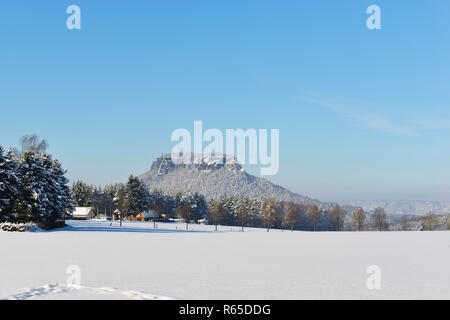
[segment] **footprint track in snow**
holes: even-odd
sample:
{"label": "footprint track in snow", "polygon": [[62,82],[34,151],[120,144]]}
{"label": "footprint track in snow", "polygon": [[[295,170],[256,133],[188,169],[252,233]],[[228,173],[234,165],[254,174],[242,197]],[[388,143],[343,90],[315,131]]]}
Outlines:
{"label": "footprint track in snow", "polygon": [[106,287],[88,287],[82,286],[78,287],[68,286],[64,283],[56,283],[52,284],[48,284],[38,287],[25,289],[15,294],[9,296],[1,300],[25,300],[50,294],[55,294],[71,292],[76,291],[83,291],[95,294],[104,294],[116,296],[122,296],[126,297],[130,299],[141,300],[170,300],[174,299],[170,297],[160,296],[129,290],[122,290],[114,288]]}

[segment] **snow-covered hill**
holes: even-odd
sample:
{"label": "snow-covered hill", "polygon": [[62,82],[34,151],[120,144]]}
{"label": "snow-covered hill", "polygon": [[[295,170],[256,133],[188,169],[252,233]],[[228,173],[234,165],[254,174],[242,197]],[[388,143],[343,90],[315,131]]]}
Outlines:
{"label": "snow-covered hill", "polygon": [[319,201],[298,194],[290,191],[265,179],[246,173],[234,157],[227,160],[225,156],[221,154],[205,157],[200,164],[176,164],[171,158],[170,154],[166,154],[154,161],[149,172],[144,173],[141,177],[152,189],[158,189],[164,191],[186,191],[199,192],[209,199],[224,195],[245,196],[257,198],[275,198],[281,200],[310,204],[320,204]]}

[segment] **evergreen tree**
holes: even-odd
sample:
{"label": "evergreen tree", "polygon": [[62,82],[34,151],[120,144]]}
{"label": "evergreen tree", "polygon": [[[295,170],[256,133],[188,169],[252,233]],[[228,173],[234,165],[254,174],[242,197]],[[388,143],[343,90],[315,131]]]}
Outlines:
{"label": "evergreen tree", "polygon": [[182,195],[181,202],[185,205],[186,205],[190,208],[191,216],[192,220],[197,220],[202,219],[207,217],[207,203],[203,195],[200,194],[196,192],[192,193],[193,192],[189,192],[187,193]]}
{"label": "evergreen tree", "polygon": [[114,202],[116,207],[119,212],[120,226],[122,226],[122,220],[124,216],[127,216],[128,204],[128,200],[123,188],[120,188],[116,193],[114,198],[113,199]]}
{"label": "evergreen tree", "polygon": [[248,219],[248,225],[251,226],[261,226],[262,224],[261,217],[260,212],[261,214],[262,205],[263,201],[261,199],[253,198],[255,199],[251,199],[249,204],[250,206],[250,211]]}
{"label": "evergreen tree", "polygon": [[40,219],[42,221],[49,225],[56,221],[61,215],[59,208],[59,196],[61,192],[59,184],[57,183],[55,174],[52,171],[53,162],[50,156],[44,153],[41,159],[43,184],[40,195],[39,202],[41,209],[42,213]]}
{"label": "evergreen tree", "polygon": [[0,222],[11,217],[13,212],[14,205],[19,193],[20,189],[20,180],[18,176],[18,170],[17,163],[12,157],[12,153],[9,149],[5,155],[2,147],[0,145]]}
{"label": "evergreen tree", "polygon": [[182,202],[183,194],[181,191],[176,191],[176,192],[169,194],[168,194],[166,198],[165,195],[162,195],[163,199],[167,199],[166,201],[167,205],[171,208],[174,213],[175,211],[175,209],[183,204]]}
{"label": "evergreen tree", "polygon": [[32,215],[35,210],[35,204],[36,200],[30,186],[22,184],[17,198],[14,205],[13,214],[13,222],[27,222],[32,220]]}
{"label": "evergreen tree", "polygon": [[114,198],[119,189],[123,189],[124,187],[123,183],[117,183],[115,184],[110,184],[105,186],[103,190],[104,196],[104,211],[106,212],[106,216],[112,218],[113,214],[113,212],[115,209]]}
{"label": "evergreen tree", "polygon": [[238,204],[237,211],[237,219],[241,227],[241,231],[244,232],[244,226],[248,221],[249,215],[251,211],[250,202],[248,198],[241,198]]}
{"label": "evergreen tree", "polygon": [[0,220],[9,219],[15,222],[27,222],[31,221],[41,223],[46,226],[52,226],[52,223],[59,219],[63,219],[66,212],[70,212],[73,209],[69,202],[70,196],[69,189],[67,185],[68,180],[65,177],[65,172],[57,160],[53,161],[51,157],[45,153],[41,156],[33,150],[27,151],[24,153],[18,164],[11,151],[8,151],[5,156],[3,150],[0,146]]}
{"label": "evergreen tree", "polygon": [[224,222],[227,225],[237,225],[237,218],[236,214],[237,210],[237,199],[234,198],[236,197],[230,196],[223,196],[219,198],[225,211],[225,215]]}
{"label": "evergreen tree", "polygon": [[47,209],[50,207],[48,189],[46,185],[51,179],[49,171],[45,168],[42,160],[35,156],[34,152],[28,151],[24,155],[19,165],[19,173],[22,182],[21,189],[19,193],[18,202],[15,207],[17,216],[20,220],[29,220],[37,222],[46,222],[48,215]]}
{"label": "evergreen tree", "polygon": [[54,205],[52,215],[52,219],[64,219],[66,213],[71,213],[74,211],[74,207],[71,204],[71,200],[70,189],[68,185],[69,180],[65,177],[66,171],[62,167],[59,161],[55,159],[52,163],[50,170],[53,176],[52,184],[53,196]]}
{"label": "evergreen tree", "polygon": [[92,205],[92,191],[93,193],[92,187],[88,186],[87,184],[80,180],[81,181],[76,181],[72,186],[70,191],[71,193],[72,204],[77,207],[88,207]]}
{"label": "evergreen tree", "polygon": [[151,202],[150,194],[147,187],[144,182],[143,182],[137,177],[131,175],[125,187],[125,193],[128,200],[128,208],[127,212],[131,215],[135,215],[145,210],[149,209]]}
{"label": "evergreen tree", "polygon": [[171,214],[173,213],[172,206],[173,206],[172,202],[172,198],[170,194],[165,195],[158,191],[153,191],[149,193],[149,205],[150,209],[154,210],[159,214],[165,214],[163,213]]}

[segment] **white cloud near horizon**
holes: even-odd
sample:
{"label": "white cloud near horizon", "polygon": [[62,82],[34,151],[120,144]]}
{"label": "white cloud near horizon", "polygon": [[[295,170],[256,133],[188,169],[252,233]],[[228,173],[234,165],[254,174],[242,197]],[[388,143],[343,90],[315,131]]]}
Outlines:
{"label": "white cloud near horizon", "polygon": [[332,102],[322,99],[303,97],[298,97],[296,100],[313,104],[338,112],[347,116],[357,126],[373,130],[384,133],[407,136],[418,136],[422,130],[450,129],[450,121],[448,117],[430,118],[419,117],[415,118],[410,117],[402,121],[396,121],[391,117],[381,114],[367,111],[367,108],[362,107],[360,102],[356,102],[344,103],[346,104]]}

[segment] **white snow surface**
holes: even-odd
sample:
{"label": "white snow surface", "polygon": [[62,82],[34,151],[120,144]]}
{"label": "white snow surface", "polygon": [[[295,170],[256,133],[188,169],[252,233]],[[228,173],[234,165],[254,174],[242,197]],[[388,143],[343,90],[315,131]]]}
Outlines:
{"label": "white snow surface", "polygon": [[[117,222],[87,220],[89,221],[69,221],[67,228],[49,231],[27,232],[0,232],[0,299],[251,299],[450,299],[450,235],[449,231],[423,232],[296,232],[245,228],[245,232],[240,232],[238,227],[219,226],[219,232],[214,232],[214,225],[190,225],[187,232],[183,223],[159,223],[156,230],[151,222],[125,222],[121,228]],[[375,264],[381,268],[381,290],[369,290],[366,285],[367,267]],[[81,273],[81,288],[66,286],[67,268],[72,265],[80,266]]]}

